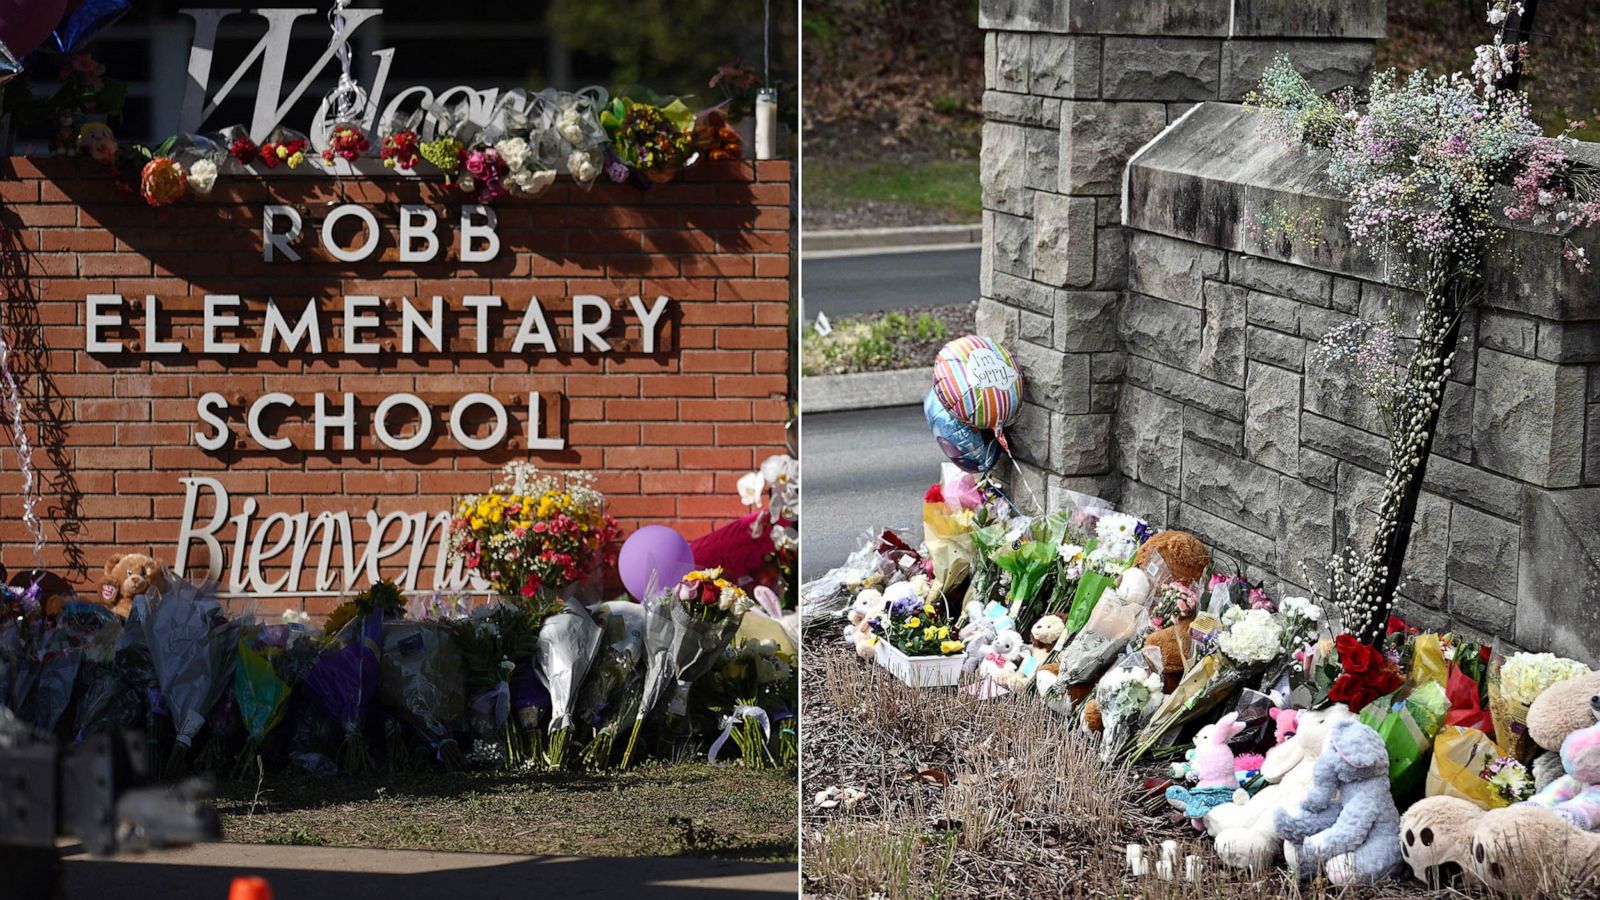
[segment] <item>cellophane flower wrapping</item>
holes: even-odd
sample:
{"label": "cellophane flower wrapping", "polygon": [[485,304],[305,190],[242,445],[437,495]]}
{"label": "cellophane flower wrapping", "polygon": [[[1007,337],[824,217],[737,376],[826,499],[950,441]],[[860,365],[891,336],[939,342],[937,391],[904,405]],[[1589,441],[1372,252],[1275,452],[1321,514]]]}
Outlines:
{"label": "cellophane flower wrapping", "polygon": [[449,626],[439,621],[400,620],[383,622],[378,691],[379,702],[400,720],[421,734],[438,755],[451,738],[456,723],[464,716],[466,705],[462,658],[451,637]]}
{"label": "cellophane flower wrapping", "polygon": [[1059,659],[1059,680],[1068,684],[1091,682],[1114,661],[1138,632],[1144,613],[1144,606],[1136,600],[1125,601],[1113,590],[1098,603],[1084,628],[1075,635],[1061,652]]}
{"label": "cellophane flower wrapping", "polygon": [[231,685],[237,626],[224,616],[210,586],[199,588],[184,580],[174,579],[160,592],[147,596],[141,621],[161,699],[175,725],[177,745],[190,748],[211,709]]}
{"label": "cellophane flower wrapping", "polygon": [[551,696],[552,714],[549,729],[552,733],[572,727],[574,709],[578,690],[588,672],[599,648],[603,630],[586,609],[571,600],[563,609],[546,619],[539,633],[535,670]]}
{"label": "cellophane flower wrapping", "polygon": [[1098,703],[1103,726],[1100,752],[1101,760],[1110,763],[1121,757],[1130,741],[1141,726],[1148,721],[1163,701],[1159,652],[1142,648],[1124,654],[1096,685],[1094,695]]}
{"label": "cellophane flower wrapping", "polygon": [[627,698],[639,688],[644,676],[640,664],[645,654],[644,636],[646,616],[643,607],[632,600],[606,601],[598,607],[602,632],[600,647],[579,692],[576,710],[577,718],[593,727],[598,731],[619,721],[621,708],[628,705]]}
{"label": "cellophane flower wrapping", "polygon": [[1382,737],[1389,754],[1389,771],[1393,793],[1397,796],[1408,796],[1421,786],[1427,770],[1427,757],[1449,706],[1443,686],[1431,680],[1407,691],[1402,690],[1368,703],[1360,712],[1359,718]]}
{"label": "cellophane flower wrapping", "polygon": [[1246,681],[1250,674],[1249,670],[1228,661],[1222,653],[1214,652],[1200,658],[1186,672],[1174,691],[1164,697],[1161,704],[1135,737],[1129,761],[1136,761],[1152,750],[1164,735],[1194,720],[1212,709]]}
{"label": "cellophane flower wrapping", "polygon": [[291,686],[279,677],[267,654],[272,651],[266,646],[259,647],[248,637],[241,637],[236,651],[235,690],[237,708],[245,726],[248,742],[258,748],[269,731],[281,721],[286,710]]}
{"label": "cellophane flower wrapping", "polygon": [[364,616],[351,623],[339,636],[339,645],[320,656],[305,676],[303,683],[312,700],[321,711],[340,725],[344,734],[348,769],[361,767],[366,760],[360,732],[379,684],[383,617],[377,613]]}

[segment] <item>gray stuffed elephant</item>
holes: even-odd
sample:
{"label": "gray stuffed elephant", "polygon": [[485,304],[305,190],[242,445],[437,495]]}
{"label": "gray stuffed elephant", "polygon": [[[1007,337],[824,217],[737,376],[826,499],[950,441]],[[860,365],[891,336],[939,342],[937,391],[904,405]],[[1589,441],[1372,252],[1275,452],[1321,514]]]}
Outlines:
{"label": "gray stuffed elephant", "polygon": [[1274,824],[1285,840],[1285,854],[1291,866],[1297,866],[1300,878],[1310,878],[1321,868],[1335,884],[1369,884],[1383,880],[1403,864],[1399,834],[1400,817],[1390,791],[1387,749],[1377,732],[1357,719],[1335,722],[1315,766],[1313,787],[1300,805],[1276,809]]}

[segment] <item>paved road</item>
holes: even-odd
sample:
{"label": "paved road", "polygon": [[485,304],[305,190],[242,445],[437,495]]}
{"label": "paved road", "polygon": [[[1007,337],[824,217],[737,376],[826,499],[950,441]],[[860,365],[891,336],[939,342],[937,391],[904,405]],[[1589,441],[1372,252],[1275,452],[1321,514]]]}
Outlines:
{"label": "paved road", "polygon": [[811,579],[826,572],[859,546],[864,531],[891,526],[913,545],[921,540],[921,499],[927,488],[937,480],[944,457],[930,435],[921,406],[805,415],[802,424],[804,469],[804,518],[801,567],[803,579]]}
{"label": "paved road", "polygon": [[979,298],[980,249],[972,247],[947,250],[881,254],[803,260],[804,316],[811,321],[821,311],[833,319],[843,315],[892,310],[915,306],[972,303]]}
{"label": "paved road", "polygon": [[[234,875],[258,875],[267,879],[277,900],[439,900],[452,897],[476,900],[521,900],[532,897],[606,897],[687,900],[694,898],[792,898],[798,891],[797,865],[694,858],[614,858],[548,857],[215,843],[143,855],[96,859],[77,854],[66,857],[65,891],[67,900],[151,900],[155,898],[225,900]],[[6,895],[0,873],[0,897]]]}

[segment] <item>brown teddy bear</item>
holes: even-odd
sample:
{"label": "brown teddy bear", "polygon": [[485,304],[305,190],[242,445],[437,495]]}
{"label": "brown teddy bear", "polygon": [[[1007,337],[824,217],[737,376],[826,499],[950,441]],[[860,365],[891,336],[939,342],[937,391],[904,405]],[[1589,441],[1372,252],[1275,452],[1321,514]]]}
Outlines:
{"label": "brown teddy bear", "polygon": [[1167,569],[1167,576],[1158,580],[1163,582],[1176,580],[1187,584],[1197,581],[1209,567],[1211,561],[1205,545],[1193,535],[1186,532],[1170,529],[1155,534],[1139,548],[1134,558],[1134,567],[1145,568],[1152,555],[1159,554]]}
{"label": "brown teddy bear", "polygon": [[135,597],[163,589],[167,582],[167,571],[165,565],[149,556],[136,553],[112,555],[106,563],[102,583],[100,601],[118,615],[125,617],[129,614]]}
{"label": "brown teddy bear", "polygon": [[1157,648],[1161,652],[1163,690],[1167,693],[1172,693],[1181,681],[1185,671],[1185,661],[1192,652],[1192,640],[1189,620],[1182,620],[1173,625],[1157,630],[1146,638],[1144,646]]}

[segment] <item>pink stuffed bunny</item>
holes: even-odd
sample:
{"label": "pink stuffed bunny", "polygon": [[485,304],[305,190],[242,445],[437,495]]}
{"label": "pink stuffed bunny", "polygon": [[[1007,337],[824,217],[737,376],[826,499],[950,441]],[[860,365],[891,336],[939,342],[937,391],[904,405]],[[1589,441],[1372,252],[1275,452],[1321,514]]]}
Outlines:
{"label": "pink stuffed bunny", "polygon": [[1192,766],[1199,780],[1195,788],[1169,787],[1165,798],[1176,807],[1182,808],[1197,830],[1204,830],[1202,819],[1206,813],[1217,806],[1231,802],[1235,791],[1239,786],[1235,770],[1235,756],[1227,743],[1245,729],[1245,723],[1238,721],[1237,713],[1229,713],[1216,723],[1197,734]]}

